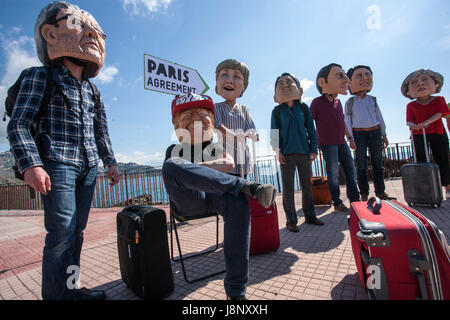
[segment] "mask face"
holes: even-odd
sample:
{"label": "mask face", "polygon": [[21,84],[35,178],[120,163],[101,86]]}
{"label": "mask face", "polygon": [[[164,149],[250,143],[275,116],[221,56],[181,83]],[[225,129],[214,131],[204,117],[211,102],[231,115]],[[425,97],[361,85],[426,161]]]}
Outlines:
{"label": "mask face", "polygon": [[333,95],[341,94],[346,95],[348,88],[349,80],[344,70],[337,66],[333,66],[329,72],[327,82],[324,78],[320,78],[318,81],[319,86],[322,88],[322,94],[326,94]]}
{"label": "mask face", "polygon": [[174,125],[177,136],[180,142],[195,144],[211,141],[213,139],[214,131],[214,119],[212,114],[209,110],[202,108],[191,108],[193,109],[188,109],[180,113],[177,117]]}
{"label": "mask face", "polygon": [[216,83],[216,90],[219,95],[223,98],[227,100],[235,100],[240,97],[244,88],[244,77],[240,71],[232,69],[222,69],[219,73]]}
{"label": "mask face", "polygon": [[281,76],[276,85],[275,93],[274,97],[274,101],[280,104],[283,103],[296,100],[301,100],[303,92],[302,88],[298,87],[295,81],[291,76],[286,75],[282,77]]}
{"label": "mask face", "polygon": [[411,97],[416,99],[419,98],[423,98],[431,95],[435,93],[439,85],[428,75],[426,74],[422,74],[412,79],[409,83],[408,88],[409,92],[408,92]]}
{"label": "mask face", "polygon": [[366,93],[372,90],[373,80],[371,72],[366,68],[359,68],[355,70],[354,69],[351,80],[349,84],[350,89],[353,94],[365,92]]}
{"label": "mask face", "polygon": [[47,44],[48,55],[51,60],[62,57],[72,57],[90,62],[85,69],[85,73],[90,77],[96,76],[104,64],[105,60],[105,42],[106,36],[94,17],[85,11],[81,11],[70,8],[61,10],[57,15],[55,24],[46,24],[42,26],[41,33]]}

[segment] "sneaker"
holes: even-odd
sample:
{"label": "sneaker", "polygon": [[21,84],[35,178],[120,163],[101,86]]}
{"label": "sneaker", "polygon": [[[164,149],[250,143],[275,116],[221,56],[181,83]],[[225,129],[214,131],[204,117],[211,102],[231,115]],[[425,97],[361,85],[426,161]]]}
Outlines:
{"label": "sneaker", "polygon": [[360,197],[360,201],[368,201],[368,194],[361,194]]}
{"label": "sneaker", "polygon": [[349,209],[342,203],[338,205],[334,205],[334,209],[339,212],[346,213],[350,212],[349,211]]}
{"label": "sneaker", "polygon": [[389,196],[388,194],[384,192],[385,193],[380,194],[376,194],[377,197],[382,200],[396,200],[397,198]]}
{"label": "sneaker", "polygon": [[245,194],[252,196],[255,196],[259,204],[265,208],[268,208],[274,202],[276,194],[276,189],[270,184],[261,184],[254,182],[248,181],[244,186],[241,191]]}
{"label": "sneaker", "polygon": [[227,300],[247,300],[246,296],[244,295],[239,295],[241,296],[231,297],[227,296]]}
{"label": "sneaker", "polygon": [[299,232],[299,230],[296,224],[292,223],[287,223],[286,225],[287,229],[291,232]]}

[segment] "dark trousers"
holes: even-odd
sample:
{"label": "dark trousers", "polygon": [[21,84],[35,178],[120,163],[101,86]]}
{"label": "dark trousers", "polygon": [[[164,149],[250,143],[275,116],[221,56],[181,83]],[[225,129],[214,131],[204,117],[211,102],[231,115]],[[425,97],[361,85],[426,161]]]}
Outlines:
{"label": "dark trousers", "polygon": [[356,146],[355,157],[356,158],[357,180],[360,193],[361,194],[369,195],[369,191],[368,170],[367,151],[369,151],[373,170],[373,179],[375,194],[382,194],[385,192],[384,173],[382,151],[383,149],[381,133],[379,129],[372,131],[353,131]]}
{"label": "dark trousers", "polygon": [[305,154],[289,154],[285,156],[286,160],[286,164],[280,164],[283,187],[283,206],[286,216],[287,223],[297,224],[298,221],[295,207],[294,194],[294,183],[295,171],[297,168],[298,171],[302,193],[302,207],[306,222],[313,222],[316,218],[316,214],[314,208],[314,204],[311,181],[312,172],[311,171],[311,163],[309,160],[309,155]]}
{"label": "dark trousers", "polygon": [[[434,161],[438,164],[440,170],[441,182],[443,186],[447,186],[450,182],[450,173],[448,155],[449,151],[448,138],[446,134],[426,134],[426,139],[428,144],[431,149]],[[424,143],[424,139],[422,134],[413,135],[414,139],[414,144],[416,152],[416,157],[418,162],[425,162],[426,160],[425,150]]]}

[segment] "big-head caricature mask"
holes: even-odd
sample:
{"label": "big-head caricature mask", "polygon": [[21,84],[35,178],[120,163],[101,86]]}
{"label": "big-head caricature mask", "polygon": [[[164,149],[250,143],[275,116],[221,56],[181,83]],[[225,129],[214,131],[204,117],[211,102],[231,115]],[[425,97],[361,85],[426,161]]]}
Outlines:
{"label": "big-head caricature mask", "polygon": [[340,65],[333,63],[322,68],[319,72],[316,78],[316,86],[318,90],[321,94],[334,95],[342,94],[345,95],[347,94],[349,80],[345,72]]}
{"label": "big-head caricature mask", "polygon": [[82,10],[76,6],[65,2],[53,2],[43,9],[40,14],[36,23],[35,30],[35,38],[39,58],[43,64],[48,64],[52,61],[58,58],[67,57],[74,58],[84,65],[84,72],[87,77],[95,77],[105,63],[105,41],[106,37],[103,31],[93,16],[86,11]]}

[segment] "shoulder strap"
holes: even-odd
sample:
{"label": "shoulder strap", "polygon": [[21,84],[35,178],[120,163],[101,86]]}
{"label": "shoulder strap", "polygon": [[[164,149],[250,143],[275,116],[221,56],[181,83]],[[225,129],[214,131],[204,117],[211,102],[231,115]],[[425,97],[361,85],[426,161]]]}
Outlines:
{"label": "shoulder strap", "polygon": [[87,80],[91,88],[93,95],[94,106],[97,111],[100,108],[101,104],[101,96],[99,91],[95,84],[93,83],[88,79]]}
{"label": "shoulder strap", "polygon": [[347,114],[351,116],[349,117],[352,117],[353,105],[354,101],[354,97],[352,97],[354,96],[350,97],[347,103],[348,103],[347,106]]}
{"label": "shoulder strap", "polygon": [[308,112],[308,106],[304,103],[300,102],[300,105],[304,114],[304,125],[306,129],[306,119]]}

